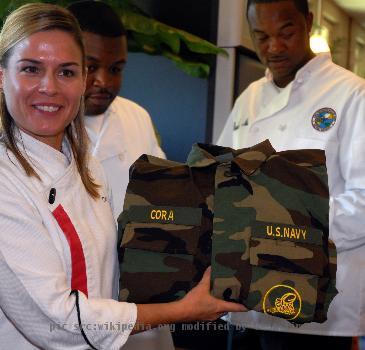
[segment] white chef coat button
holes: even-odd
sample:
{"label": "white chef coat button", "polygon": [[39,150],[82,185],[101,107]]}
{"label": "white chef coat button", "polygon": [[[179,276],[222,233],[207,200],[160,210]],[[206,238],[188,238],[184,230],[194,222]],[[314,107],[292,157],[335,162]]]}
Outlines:
{"label": "white chef coat button", "polygon": [[299,84],[303,83],[303,79],[302,78],[298,78],[297,81]]}
{"label": "white chef coat button", "polygon": [[284,131],[286,129],[287,125],[285,124],[281,124],[280,126],[279,124],[279,129],[280,131]]}
{"label": "white chef coat button", "polygon": [[260,129],[257,127],[255,127],[251,130],[255,133],[259,132]]}
{"label": "white chef coat button", "polygon": [[118,156],[118,157],[120,161],[124,161],[124,154],[122,153],[121,152]]}

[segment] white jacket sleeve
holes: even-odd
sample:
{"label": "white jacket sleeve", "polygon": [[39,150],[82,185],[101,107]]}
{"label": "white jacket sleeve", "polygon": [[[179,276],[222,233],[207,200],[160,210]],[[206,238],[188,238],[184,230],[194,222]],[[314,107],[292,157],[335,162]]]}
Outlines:
{"label": "white jacket sleeve", "polygon": [[[1,184],[0,198],[1,204],[0,221],[0,308],[16,329],[28,339],[35,346],[46,349],[119,349],[126,341],[136,319],[136,308],[135,304],[121,303],[107,299],[87,298],[81,291],[78,296],[71,294],[69,283],[67,279],[66,268],[60,258],[59,246],[54,243],[55,237],[50,236],[50,228],[56,224],[52,221],[46,222],[42,219],[29,198],[22,196],[21,188],[16,191],[11,188],[11,184],[2,179]],[[79,330],[82,324],[83,331]]]}
{"label": "white jacket sleeve", "polygon": [[330,236],[335,243],[338,251],[349,250],[365,244],[365,223],[364,219],[365,211],[365,141],[364,133],[365,127],[365,119],[364,115],[365,107],[365,92],[361,91],[352,96],[346,108],[346,115],[342,116],[342,119],[338,129],[339,147],[338,159],[342,178],[344,182],[343,191],[340,193],[331,197],[330,224]]}

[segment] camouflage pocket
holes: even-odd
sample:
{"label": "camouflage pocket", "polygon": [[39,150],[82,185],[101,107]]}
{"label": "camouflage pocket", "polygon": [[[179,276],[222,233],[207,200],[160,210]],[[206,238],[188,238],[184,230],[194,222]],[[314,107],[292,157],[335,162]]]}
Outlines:
{"label": "camouflage pocket", "polygon": [[325,268],[328,266],[328,259],[323,248],[323,235],[321,231],[314,228],[281,224],[256,222],[252,227],[250,243],[250,264],[253,265],[285,272],[308,274],[319,276],[323,276]]}
{"label": "camouflage pocket", "polygon": [[252,227],[250,243],[250,249],[251,281],[245,305],[249,308],[261,312],[283,318],[295,323],[311,322],[315,319],[316,309],[319,299],[318,291],[322,288],[322,281],[328,267],[329,260],[323,248],[323,235],[321,231],[310,227],[302,227],[283,224],[256,222]]}
{"label": "camouflage pocket", "polygon": [[[161,253],[138,249],[126,248],[123,255],[123,260],[121,264],[120,287],[120,293],[119,297],[120,301],[125,301],[137,303],[155,303],[173,301],[182,298],[191,288],[191,283],[193,271],[192,262],[193,264],[193,256],[185,254],[175,254]],[[143,289],[143,285],[149,286]]]}
{"label": "camouflage pocket", "polygon": [[[120,300],[139,303],[156,303],[176,300],[183,297],[191,288],[194,273],[193,262],[197,249],[200,231],[201,217],[201,208],[196,208],[141,206],[130,207],[128,214],[129,222],[124,226],[120,251],[120,267],[121,271],[120,282]],[[141,281],[145,281],[148,288],[141,288]]]}
{"label": "camouflage pocket", "polygon": [[282,318],[295,323],[304,323],[313,321],[315,313],[317,301],[317,294],[319,277],[306,274],[290,273],[266,269],[256,266],[252,266],[252,277],[248,296],[244,304],[250,309],[270,315]]}

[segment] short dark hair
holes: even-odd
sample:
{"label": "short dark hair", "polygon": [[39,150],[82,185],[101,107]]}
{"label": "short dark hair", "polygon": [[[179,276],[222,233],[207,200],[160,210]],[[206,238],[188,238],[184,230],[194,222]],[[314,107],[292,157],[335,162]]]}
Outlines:
{"label": "short dark hair", "polygon": [[70,4],[67,9],[75,16],[79,23],[81,30],[108,37],[117,37],[126,35],[126,31],[117,13],[107,4],[100,1],[86,0]]}
{"label": "short dark hair", "polygon": [[292,1],[298,10],[300,12],[306,17],[307,17],[309,13],[309,9],[308,0],[248,0],[247,2],[246,15],[247,19],[248,17],[248,15],[249,7],[253,4],[269,3],[273,3],[283,1]]}

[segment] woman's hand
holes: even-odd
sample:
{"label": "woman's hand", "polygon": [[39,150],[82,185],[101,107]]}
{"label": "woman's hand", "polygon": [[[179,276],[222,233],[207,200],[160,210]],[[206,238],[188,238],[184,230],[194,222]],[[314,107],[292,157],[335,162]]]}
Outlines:
{"label": "woman's hand", "polygon": [[227,312],[240,312],[248,310],[241,304],[224,301],[213,297],[210,293],[210,282],[211,268],[208,268],[205,272],[202,279],[197,286],[190,291],[183,299],[174,302],[158,304],[137,304],[137,320],[132,333],[138,332],[155,327],[161,324],[167,324],[180,322],[201,321],[209,321],[217,319]]}
{"label": "woman's hand", "polygon": [[205,272],[199,284],[188,293],[183,299],[179,301],[183,306],[182,308],[186,313],[184,321],[204,321],[202,320],[211,321],[223,316],[227,312],[242,312],[248,310],[243,305],[218,299],[214,297],[210,294],[210,286],[211,266]]}

